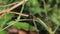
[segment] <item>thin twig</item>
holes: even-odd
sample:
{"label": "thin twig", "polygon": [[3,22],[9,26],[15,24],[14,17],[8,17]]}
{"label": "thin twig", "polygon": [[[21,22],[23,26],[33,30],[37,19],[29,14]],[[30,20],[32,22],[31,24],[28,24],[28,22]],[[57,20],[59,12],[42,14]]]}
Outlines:
{"label": "thin twig", "polygon": [[34,19],[32,19],[20,19],[20,21],[30,21]]}
{"label": "thin twig", "polygon": [[[33,17],[33,22],[34,26],[38,29],[37,24],[36,25],[35,21]],[[37,34],[39,34],[39,30],[35,30],[37,31]]]}
{"label": "thin twig", "polygon": [[[25,4],[23,3],[27,1],[28,0],[23,1],[25,0],[22,1],[10,8],[2,11],[0,13],[1,15],[2,13],[5,14],[9,12],[19,6],[23,4]],[[2,17],[1,16],[1,18],[2,18]]]}
{"label": "thin twig", "polygon": [[18,22],[20,20],[22,12],[23,12],[25,3],[25,0],[24,1],[23,5],[19,14],[19,16],[18,16],[16,21]]}
{"label": "thin twig", "polygon": [[[19,6],[25,3],[24,2],[24,1],[22,1],[17,4],[6,10],[1,11],[0,14],[3,13],[9,12]],[[25,1],[25,2],[26,2],[27,1]]]}
{"label": "thin twig", "polygon": [[[19,15],[21,13],[15,12],[8,12],[11,13]],[[21,16],[25,16],[28,17],[30,15],[26,14],[21,14]]]}
{"label": "thin twig", "polygon": [[20,2],[16,2],[6,5],[1,5],[0,7],[4,7],[11,6]]}

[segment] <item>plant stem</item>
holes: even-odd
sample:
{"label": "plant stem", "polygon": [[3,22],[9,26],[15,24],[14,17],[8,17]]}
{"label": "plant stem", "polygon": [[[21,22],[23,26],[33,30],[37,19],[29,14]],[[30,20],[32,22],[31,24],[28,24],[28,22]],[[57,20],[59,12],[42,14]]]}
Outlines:
{"label": "plant stem", "polygon": [[60,25],[57,25],[54,31],[52,32],[55,33],[57,29],[58,29]]}
{"label": "plant stem", "polygon": [[48,34],[55,34],[52,32],[50,33]]}
{"label": "plant stem", "polygon": [[44,9],[46,17],[47,17],[47,12],[45,0],[41,0],[43,1]]}
{"label": "plant stem", "polygon": [[51,33],[52,31],[52,29],[45,24],[41,19],[37,18],[41,25],[43,25],[48,32]]}

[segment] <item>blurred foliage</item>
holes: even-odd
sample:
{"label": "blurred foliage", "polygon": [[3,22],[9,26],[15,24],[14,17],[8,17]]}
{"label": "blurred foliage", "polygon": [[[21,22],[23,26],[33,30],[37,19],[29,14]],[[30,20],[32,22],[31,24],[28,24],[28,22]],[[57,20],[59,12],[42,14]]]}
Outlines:
{"label": "blurred foliage", "polygon": [[[26,13],[27,12],[27,13],[30,13],[31,15],[36,16],[41,19],[46,25],[48,25],[48,27],[52,27],[52,29],[54,28],[55,29],[56,26],[59,25],[60,26],[60,0],[28,0],[28,2],[25,4],[25,7],[24,10],[25,12],[22,13]],[[12,19],[12,17],[14,17],[14,14],[11,14],[9,13],[3,16],[2,18],[0,19],[0,29],[4,22],[5,23],[4,25],[6,24],[6,25],[9,25],[15,22],[15,21],[10,21]],[[19,2],[23,0],[0,0],[0,12],[11,7],[11,6],[5,6],[5,5],[11,4],[15,2]],[[36,30],[36,28],[34,26],[32,26],[31,25],[24,22],[18,22],[18,23],[16,23],[13,26],[16,26],[19,29],[21,28],[21,29],[24,29],[24,30],[29,30],[29,27],[30,27],[30,30]],[[43,30],[46,30],[43,28],[42,27],[45,27],[43,26],[41,24],[39,25],[39,23],[38,22],[36,22],[38,27],[37,27],[38,29],[41,30],[41,27]],[[60,30],[60,28],[57,29]],[[1,6],[3,6],[2,8]],[[7,22],[8,24],[6,24]],[[36,14],[38,14],[36,15]],[[45,4],[44,4],[45,3]],[[5,7],[4,6],[5,6]],[[19,8],[19,7],[18,8]],[[18,10],[18,9],[17,10]],[[29,14],[28,15],[29,15]],[[25,18],[26,19],[26,18]],[[28,22],[29,23],[29,22]],[[2,33],[2,32],[1,33]],[[3,33],[4,34],[4,33]]]}
{"label": "blurred foliage", "polygon": [[[1,31],[0,32],[0,34],[7,34],[6,31]],[[0,30],[3,30],[2,29],[1,27]]]}

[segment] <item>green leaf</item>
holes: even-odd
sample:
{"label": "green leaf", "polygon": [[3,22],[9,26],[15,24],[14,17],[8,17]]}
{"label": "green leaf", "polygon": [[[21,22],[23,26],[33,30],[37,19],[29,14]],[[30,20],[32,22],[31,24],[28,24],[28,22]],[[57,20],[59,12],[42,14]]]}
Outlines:
{"label": "green leaf", "polygon": [[18,22],[16,23],[14,22],[16,21],[12,21],[7,24],[9,25],[13,23],[15,23],[15,24],[12,25],[16,27],[19,29],[23,29],[27,31],[31,30],[32,31],[36,31],[38,29],[35,27],[30,25],[30,24],[23,22]]}

